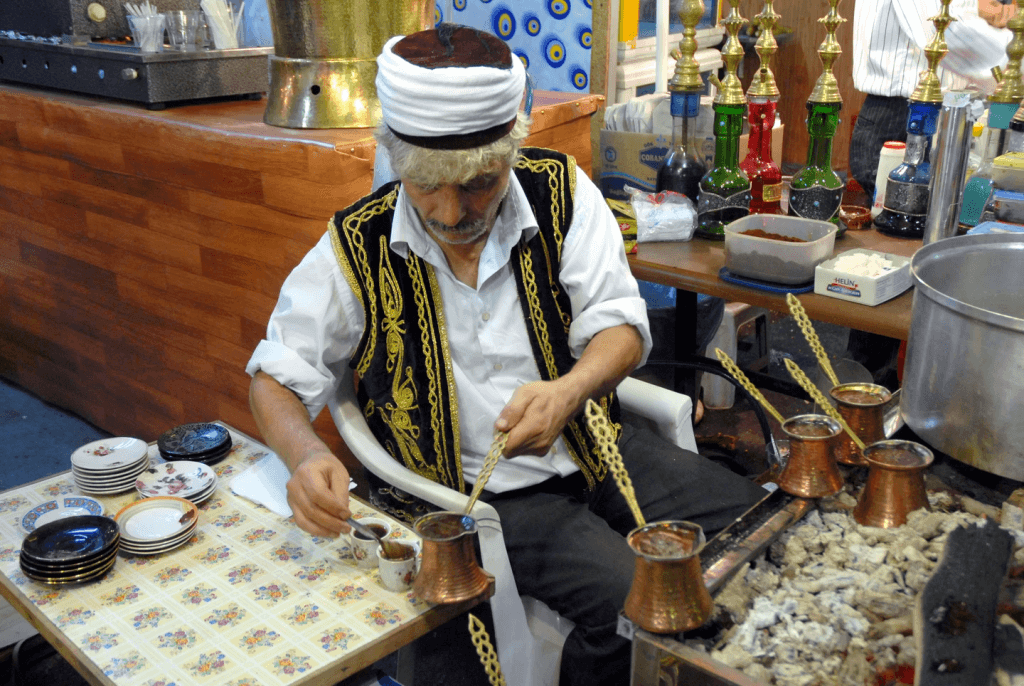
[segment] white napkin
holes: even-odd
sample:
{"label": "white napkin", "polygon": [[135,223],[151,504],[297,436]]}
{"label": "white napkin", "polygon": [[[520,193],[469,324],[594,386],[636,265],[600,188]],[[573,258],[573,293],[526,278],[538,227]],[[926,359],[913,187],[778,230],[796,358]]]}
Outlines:
{"label": "white napkin", "polygon": [[[235,494],[262,505],[282,517],[287,518],[292,516],[292,511],[287,501],[286,485],[291,476],[287,468],[276,454],[270,453],[231,481],[230,488]],[[350,479],[349,490],[354,489],[356,484]]]}
{"label": "white napkin", "polygon": [[292,516],[292,511],[287,501],[286,485],[291,475],[284,463],[275,454],[271,453],[231,480],[231,489],[235,494],[253,501],[266,507],[279,516],[287,518]]}

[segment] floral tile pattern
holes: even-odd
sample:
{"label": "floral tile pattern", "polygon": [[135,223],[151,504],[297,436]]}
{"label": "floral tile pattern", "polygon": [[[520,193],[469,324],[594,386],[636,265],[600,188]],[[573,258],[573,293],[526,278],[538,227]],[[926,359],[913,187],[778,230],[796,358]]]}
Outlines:
{"label": "floral tile pattern", "polygon": [[[0,570],[6,595],[20,594],[20,600],[48,619],[98,672],[120,686],[278,686],[322,678],[322,668],[383,637],[430,609],[410,593],[393,594],[380,587],[373,572],[355,567],[346,540],[308,536],[288,520],[230,492],[229,480],[269,454],[267,448],[232,430],[233,450],[216,469],[223,479],[216,495],[201,507],[199,526],[192,540],[176,550],[156,556],[119,556],[112,571],[100,580],[78,586],[51,588],[28,579],[19,571],[22,515],[37,505],[76,490],[66,474],[0,494]],[[100,498],[107,513],[115,513],[138,498],[134,491]],[[355,499],[352,512],[358,517],[384,516]],[[415,534],[397,522],[392,523],[399,539],[413,540]],[[161,462],[155,445],[149,449],[152,462]]]}

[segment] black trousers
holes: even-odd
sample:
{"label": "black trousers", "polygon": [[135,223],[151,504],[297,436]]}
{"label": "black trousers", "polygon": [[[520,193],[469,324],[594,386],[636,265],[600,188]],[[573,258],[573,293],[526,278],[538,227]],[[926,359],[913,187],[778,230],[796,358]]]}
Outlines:
{"label": "black trousers", "polygon": [[852,175],[870,197],[874,197],[875,183],[882,145],[888,141],[906,141],[907,136],[906,127],[909,108],[907,98],[874,95],[868,94],[859,113],[853,130],[850,154],[850,166]]}
{"label": "black trousers", "polygon": [[[577,624],[563,647],[560,682],[564,686],[625,686],[629,684],[630,643],[616,634],[617,621],[632,582],[636,556],[623,537],[637,526],[634,518],[611,474],[593,492],[587,492],[585,482],[579,474],[506,494],[484,495],[500,514],[504,537],[519,592],[539,599]],[[701,525],[709,539],[767,494],[764,489],[699,455],[679,448],[646,429],[625,425],[619,448],[646,522],[684,519]]]}

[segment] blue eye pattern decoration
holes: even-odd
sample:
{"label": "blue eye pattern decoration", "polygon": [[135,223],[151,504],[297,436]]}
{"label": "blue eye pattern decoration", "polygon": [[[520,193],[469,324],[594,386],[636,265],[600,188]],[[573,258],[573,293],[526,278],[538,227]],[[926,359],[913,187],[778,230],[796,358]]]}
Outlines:
{"label": "blue eye pattern decoration", "polygon": [[547,0],[548,10],[552,17],[559,20],[564,19],[570,14],[570,0]]}
{"label": "blue eye pattern decoration", "polygon": [[514,55],[520,59],[523,64],[524,68],[528,70],[530,65],[529,57],[525,51],[517,49],[513,51]]}
{"label": "blue eye pattern decoration", "polygon": [[592,9],[592,0],[583,0],[583,2],[586,8],[591,9]]}
{"label": "blue eye pattern decoration", "polygon": [[492,28],[495,34],[504,40],[508,40],[514,36],[516,29],[516,22],[515,17],[511,9],[504,5],[500,5],[492,12]]}
{"label": "blue eye pattern decoration", "polygon": [[593,37],[591,27],[585,25],[581,25],[576,28],[576,36],[579,45],[585,49],[589,50],[591,49]]}
{"label": "blue eye pattern decoration", "polygon": [[588,72],[583,68],[577,65],[570,70],[570,81],[577,90],[584,91],[587,89],[589,82]]}
{"label": "blue eye pattern decoration", "polygon": [[539,17],[532,13],[527,13],[522,17],[523,25],[528,35],[532,36],[536,36],[540,33],[542,26]]}
{"label": "blue eye pattern decoration", "polygon": [[556,37],[551,37],[545,42],[544,49],[544,55],[549,65],[556,68],[562,66],[566,58],[566,52],[563,42]]}
{"label": "blue eye pattern decoration", "polygon": [[439,24],[444,21],[443,10],[440,3],[435,3],[435,26]]}
{"label": "blue eye pattern decoration", "polygon": [[454,0],[453,5],[454,9],[460,12],[465,10],[467,5],[467,0]]}

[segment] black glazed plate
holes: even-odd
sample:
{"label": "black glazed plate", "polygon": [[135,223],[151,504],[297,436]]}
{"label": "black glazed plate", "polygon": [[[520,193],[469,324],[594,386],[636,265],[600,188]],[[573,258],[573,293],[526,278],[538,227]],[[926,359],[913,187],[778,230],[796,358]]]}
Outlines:
{"label": "black glazed plate", "polygon": [[157,445],[160,453],[167,459],[190,459],[219,452],[231,448],[231,438],[229,432],[222,426],[211,423],[193,423],[178,426],[167,431],[158,438]]}
{"label": "black glazed plate", "polygon": [[120,537],[117,523],[107,517],[96,515],[83,515],[59,520],[42,525],[26,536],[22,544],[21,555],[37,565],[60,566],[84,562],[105,552],[112,546],[116,546]]}

